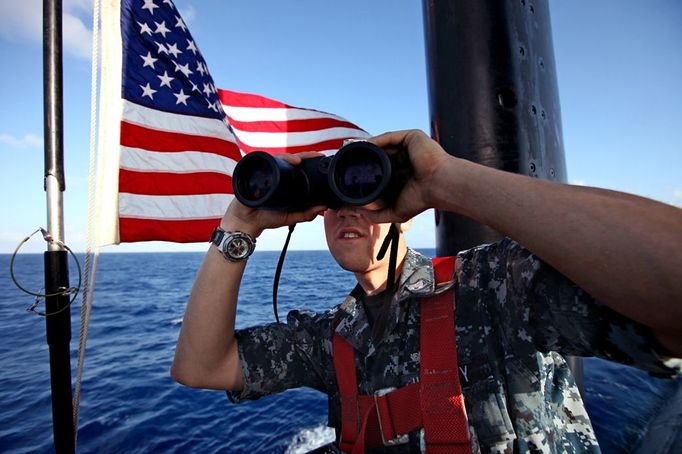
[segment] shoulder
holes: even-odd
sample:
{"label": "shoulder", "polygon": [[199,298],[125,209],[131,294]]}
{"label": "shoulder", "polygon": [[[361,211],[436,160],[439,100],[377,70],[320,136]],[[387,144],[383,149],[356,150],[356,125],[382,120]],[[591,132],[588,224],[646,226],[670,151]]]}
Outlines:
{"label": "shoulder", "polygon": [[461,285],[475,287],[486,285],[490,282],[502,280],[512,280],[517,284],[526,285],[541,267],[542,263],[539,259],[518,243],[508,237],[496,242],[482,245],[457,253],[456,273]]}

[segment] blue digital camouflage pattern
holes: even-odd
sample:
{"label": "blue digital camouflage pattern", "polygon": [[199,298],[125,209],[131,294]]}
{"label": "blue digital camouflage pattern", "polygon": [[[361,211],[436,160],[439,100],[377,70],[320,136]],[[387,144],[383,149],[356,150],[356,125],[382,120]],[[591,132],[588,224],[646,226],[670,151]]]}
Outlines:
{"label": "blue digital camouflage pattern", "polygon": [[[633,365],[655,373],[674,374],[673,370],[664,365],[647,330],[594,301],[589,295],[513,241],[507,239],[460,253],[453,282],[456,304],[456,331],[460,376],[468,417],[473,452],[528,452],[549,453],[600,452],[594,432],[570,370],[561,355],[596,356]],[[419,300],[437,291],[430,259],[410,250],[404,264],[399,285],[391,306],[386,336],[374,343],[363,305],[350,295],[341,305],[323,314],[300,311],[290,311],[286,324],[274,324],[237,331],[237,336],[245,386],[241,393],[228,393],[233,401],[250,400],[291,388],[307,386],[329,395],[329,424],[339,432],[340,403],[331,353],[332,327],[354,346],[359,394],[372,394],[382,389],[408,385],[419,380]],[[387,447],[385,452],[419,452],[420,432],[409,434],[409,444]]]}

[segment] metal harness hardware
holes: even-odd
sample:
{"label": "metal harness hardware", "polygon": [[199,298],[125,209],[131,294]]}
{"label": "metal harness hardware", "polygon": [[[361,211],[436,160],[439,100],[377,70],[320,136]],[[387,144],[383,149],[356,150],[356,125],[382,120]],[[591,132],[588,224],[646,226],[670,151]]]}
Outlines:
{"label": "metal harness hardware", "polygon": [[[470,453],[470,444],[466,412],[458,372],[454,311],[454,291],[449,290],[422,300],[420,306],[420,381],[397,389],[383,390],[373,395],[358,395],[358,389],[353,347],[337,333],[333,338],[333,357],[341,400],[342,422],[340,444],[342,450],[354,453],[362,453],[368,448],[401,444],[408,441],[407,434],[423,427],[427,453]],[[433,258],[436,282],[441,283],[451,280],[455,264],[455,257]]]}

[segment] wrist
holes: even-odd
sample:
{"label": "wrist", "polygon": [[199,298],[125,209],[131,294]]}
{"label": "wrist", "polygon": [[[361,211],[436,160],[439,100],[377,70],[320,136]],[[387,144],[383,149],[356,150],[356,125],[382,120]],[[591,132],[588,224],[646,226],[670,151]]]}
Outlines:
{"label": "wrist", "polygon": [[231,262],[236,262],[245,261],[254,252],[256,244],[256,239],[249,234],[239,231],[226,231],[219,227],[214,230],[210,242],[217,247],[218,251],[222,254],[225,259]]}
{"label": "wrist", "polygon": [[497,219],[502,209],[511,203],[510,196],[512,188],[508,180],[509,173],[463,159],[453,157],[442,173],[449,176],[450,180],[439,185],[435,185],[439,195],[439,202],[444,210],[460,214],[482,224],[495,228]]}
{"label": "wrist", "polygon": [[227,232],[241,232],[246,233],[255,239],[260,236],[263,231],[263,229],[244,222],[234,219],[229,219],[223,218],[220,223],[220,227]]}
{"label": "wrist", "polygon": [[469,167],[470,162],[464,159],[458,158],[448,155],[441,165],[437,166],[432,176],[431,183],[426,186],[428,188],[427,203],[430,207],[441,210],[462,214],[466,200],[469,183],[468,181],[471,177],[471,173]]}
{"label": "wrist", "polygon": [[246,207],[234,199],[228,208],[219,225],[224,231],[238,231],[246,233],[256,239],[263,232],[264,228],[255,225],[251,222],[248,222],[248,219],[253,219],[258,217],[254,215],[254,210]]}

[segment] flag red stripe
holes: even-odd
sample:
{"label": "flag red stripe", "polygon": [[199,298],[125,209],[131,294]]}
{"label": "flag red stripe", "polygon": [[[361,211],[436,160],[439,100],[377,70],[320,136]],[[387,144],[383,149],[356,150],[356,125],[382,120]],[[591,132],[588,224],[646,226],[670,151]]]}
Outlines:
{"label": "flag red stripe", "polygon": [[208,194],[232,194],[232,178],[224,174],[212,172],[180,173],[154,172],[141,172],[121,168],[119,172],[119,193],[127,193],[147,195],[185,195]]}
{"label": "flag red stripe", "polygon": [[[243,93],[222,89],[218,89],[217,91],[222,104],[234,107],[249,107],[272,108],[289,108],[294,107],[284,103],[255,94]],[[311,109],[302,109],[306,111]]]}
{"label": "flag red stripe", "polygon": [[284,133],[289,132],[316,132],[325,129],[341,127],[362,130],[351,122],[330,118],[321,118],[275,121],[241,121],[235,120],[228,115],[229,121],[232,126],[239,131],[254,132],[280,132]]}
{"label": "flag red stripe", "polygon": [[209,241],[212,231],[219,223],[222,218],[202,219],[172,220],[139,219],[119,217],[120,242],[160,241],[169,241],[182,243],[199,242]]}
{"label": "flag red stripe", "polygon": [[212,153],[227,157],[237,161],[242,157],[236,144],[230,141],[222,139],[197,135],[193,135],[156,130],[122,121],[121,124],[121,145],[124,146],[143,149],[151,151],[173,152],[190,151],[200,151]]}
{"label": "flag red stripe", "polygon": [[296,153],[306,151],[316,151],[337,150],[342,146],[345,139],[332,139],[307,145],[280,147],[254,147],[240,142],[240,147],[246,154],[254,151],[264,151],[271,154],[292,153]]}

